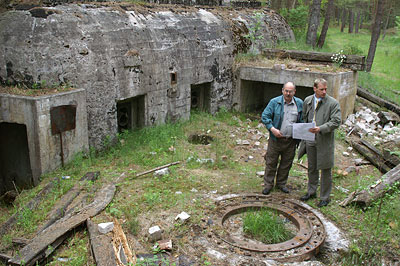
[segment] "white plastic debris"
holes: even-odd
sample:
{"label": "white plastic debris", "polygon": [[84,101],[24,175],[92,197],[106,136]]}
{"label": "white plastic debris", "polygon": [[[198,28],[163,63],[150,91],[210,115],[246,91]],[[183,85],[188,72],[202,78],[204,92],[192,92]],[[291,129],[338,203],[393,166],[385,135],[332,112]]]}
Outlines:
{"label": "white plastic debris", "polygon": [[107,233],[112,231],[114,227],[114,223],[112,222],[108,222],[106,223],[102,223],[98,224],[98,228],[99,232],[103,234],[107,234]]}
{"label": "white plastic debris", "polygon": [[170,174],[169,173],[169,168],[167,168],[169,167],[165,168],[155,171],[153,175],[156,177],[160,177],[166,175]]}
{"label": "white plastic debris", "polygon": [[183,211],[184,212],[182,212],[176,216],[175,220],[179,220],[178,219],[183,222],[184,222],[191,217],[190,216],[190,215]]}
{"label": "white plastic debris", "polygon": [[266,171],[259,171],[255,173],[257,174],[256,175],[261,177],[264,176],[265,172]]}
{"label": "white plastic debris", "polygon": [[347,152],[343,152],[343,154],[342,152],[343,156],[348,157],[351,155]]}

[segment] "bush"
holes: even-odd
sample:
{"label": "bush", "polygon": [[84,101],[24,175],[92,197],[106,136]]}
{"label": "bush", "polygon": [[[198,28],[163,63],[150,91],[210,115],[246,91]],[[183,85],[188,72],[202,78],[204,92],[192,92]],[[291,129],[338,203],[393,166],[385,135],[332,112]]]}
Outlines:
{"label": "bush", "polygon": [[344,47],[343,52],[344,50],[344,54],[349,55],[363,55],[363,52],[359,46],[351,44],[348,44]]}
{"label": "bush", "polygon": [[306,6],[299,6],[299,7],[292,9],[289,10],[284,8],[280,10],[280,14],[285,18],[287,22],[295,33],[296,37],[301,34],[305,32],[308,21],[308,7]]}

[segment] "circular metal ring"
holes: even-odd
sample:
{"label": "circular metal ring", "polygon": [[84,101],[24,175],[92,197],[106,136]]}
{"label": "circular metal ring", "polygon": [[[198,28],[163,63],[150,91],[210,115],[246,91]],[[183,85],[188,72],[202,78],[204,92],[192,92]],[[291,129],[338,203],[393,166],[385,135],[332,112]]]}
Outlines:
{"label": "circular metal ring", "polygon": [[324,227],[320,219],[311,211],[294,200],[270,195],[247,194],[232,197],[219,201],[217,212],[217,223],[221,228],[225,228],[224,222],[233,215],[243,212],[251,208],[268,208],[276,210],[290,220],[298,229],[296,236],[289,240],[284,242],[273,244],[266,244],[258,242],[242,240],[232,235],[226,230],[220,230],[223,232],[215,232],[218,238],[231,245],[249,251],[259,253],[263,253],[263,257],[283,262],[307,260],[318,253],[320,245],[324,242],[326,235]]}

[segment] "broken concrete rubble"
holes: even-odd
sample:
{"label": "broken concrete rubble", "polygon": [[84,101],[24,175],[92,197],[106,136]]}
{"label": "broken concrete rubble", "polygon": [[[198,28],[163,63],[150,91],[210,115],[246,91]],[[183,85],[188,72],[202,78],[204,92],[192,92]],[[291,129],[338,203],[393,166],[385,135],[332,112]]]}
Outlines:
{"label": "broken concrete rubble", "polygon": [[156,226],[150,227],[148,230],[149,236],[149,240],[153,242],[162,239],[162,232],[161,228],[157,225]]}
{"label": "broken concrete rubble", "polygon": [[112,231],[114,227],[114,223],[112,222],[108,222],[106,223],[102,223],[98,224],[98,228],[99,232],[103,234],[107,234],[107,233]]}
{"label": "broken concrete rubble", "polygon": [[[359,111],[354,114],[350,114],[342,126],[350,134],[357,134],[360,138],[366,135],[370,136],[377,137],[377,138],[374,144],[377,144],[380,140],[384,142],[393,141],[391,140],[400,139],[400,128],[392,123],[400,121],[394,118],[396,114],[385,112],[374,112],[370,109],[364,106]],[[380,117],[387,117],[381,121]],[[388,119],[389,116],[393,118]],[[385,116],[384,113],[388,113]],[[390,132],[390,134],[387,133]]]}
{"label": "broken concrete rubble", "polygon": [[190,218],[190,215],[183,211],[184,212],[182,212],[176,216],[175,220],[178,220],[182,222],[183,223]]}

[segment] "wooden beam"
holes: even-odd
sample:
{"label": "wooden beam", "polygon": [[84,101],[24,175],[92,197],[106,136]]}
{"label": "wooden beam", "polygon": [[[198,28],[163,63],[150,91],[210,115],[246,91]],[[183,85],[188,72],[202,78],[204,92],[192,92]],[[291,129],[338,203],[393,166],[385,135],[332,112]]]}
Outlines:
{"label": "wooden beam", "polygon": [[88,230],[90,241],[90,245],[93,256],[97,266],[115,266],[116,260],[112,243],[112,239],[109,235],[100,234],[98,230],[97,225],[88,218],[86,222]]}
{"label": "wooden beam", "polygon": [[55,183],[59,182],[59,178],[54,178],[53,180],[46,184],[40,192],[22,208],[19,210],[0,226],[0,235],[3,235],[11,229],[12,229],[15,224],[18,220],[22,211],[27,210],[32,210],[37,207],[44,196],[53,188]]}
{"label": "wooden beam", "polygon": [[384,107],[392,111],[398,115],[400,115],[400,107],[375,95],[371,93],[359,86],[358,85],[357,91],[357,95],[370,101],[382,107]]}
{"label": "wooden beam", "polygon": [[[333,54],[332,53],[318,52],[309,51],[291,50],[274,49],[270,48],[265,48],[262,52],[263,55],[269,58],[279,58],[283,59],[288,58],[305,61],[327,63],[333,63],[331,58]],[[356,70],[360,71],[365,69],[365,57],[357,55],[346,55],[346,59],[342,67],[353,69],[351,70]]]}
{"label": "wooden beam", "polygon": [[389,172],[391,168],[386,165],[383,159],[371,151],[355,141],[352,141],[350,142],[353,148],[362,155],[376,167],[377,167],[377,169],[383,173]]}
{"label": "wooden beam", "polygon": [[110,184],[104,186],[96,195],[92,203],[88,204],[77,213],[71,213],[65,216],[54,223],[34,237],[31,242],[18,252],[18,255],[8,261],[12,265],[23,265],[28,266],[35,265],[37,261],[38,261],[44,258],[49,254],[42,255],[52,244],[77,227],[86,221],[87,219],[96,215],[104,209],[111,201],[114,195],[116,188],[114,184]]}
{"label": "wooden beam", "polygon": [[50,212],[48,216],[49,217],[50,217],[48,221],[37,231],[37,235],[39,233],[48,227],[56,221],[65,215],[65,212],[73,200],[80,194],[83,183],[89,181],[93,181],[99,177],[100,173],[101,172],[88,172],[80,179],[78,183],[77,183],[65,194],[60,199]]}

